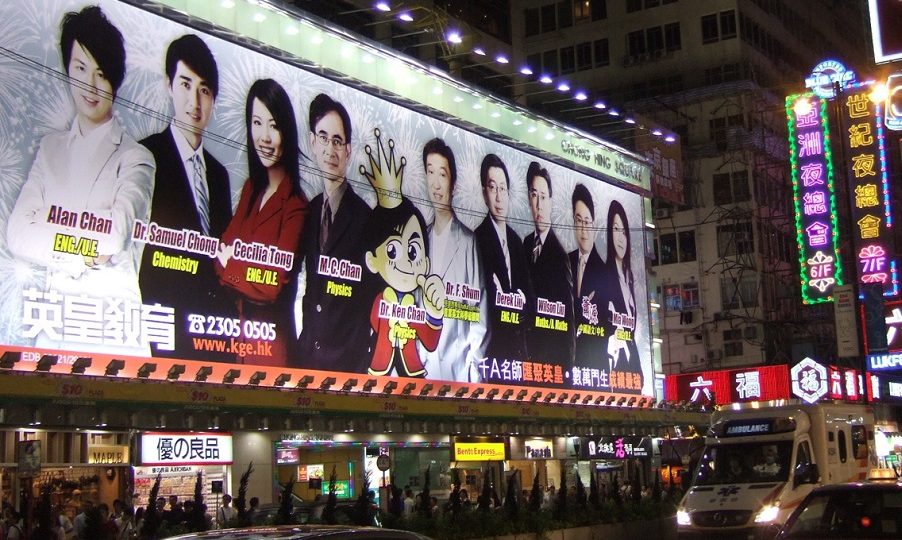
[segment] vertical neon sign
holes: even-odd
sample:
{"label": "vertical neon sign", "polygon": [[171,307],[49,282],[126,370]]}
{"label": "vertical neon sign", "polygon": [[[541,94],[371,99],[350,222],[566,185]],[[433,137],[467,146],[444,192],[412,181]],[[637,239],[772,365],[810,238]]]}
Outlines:
{"label": "vertical neon sign", "polygon": [[838,254],[838,233],[833,164],[826,110],[826,101],[810,93],[787,96],[785,103],[788,125],[797,239],[799,251],[801,291],[803,303],[813,304],[831,301],[834,286],[842,284],[842,269]]}
{"label": "vertical neon sign", "polygon": [[882,284],[884,297],[896,297],[899,292],[898,276],[891,233],[892,221],[885,150],[882,104],[873,102],[870,98],[872,82],[847,85],[842,96],[843,142],[847,157],[846,164],[852,207],[852,227],[859,283],[864,284]]}

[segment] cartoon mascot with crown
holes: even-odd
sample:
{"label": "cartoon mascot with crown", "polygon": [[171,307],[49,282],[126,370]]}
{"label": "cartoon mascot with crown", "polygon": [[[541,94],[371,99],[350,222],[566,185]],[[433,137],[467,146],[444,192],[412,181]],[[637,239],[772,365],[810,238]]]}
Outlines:
{"label": "cartoon mascot with crown", "polygon": [[376,138],[376,153],[368,144],[365,149],[370,167],[360,165],[360,173],[367,178],[377,194],[377,205],[372,211],[363,235],[366,265],[369,271],[380,278],[384,289],[376,295],[369,320],[377,338],[368,374],[376,376],[395,374],[408,377],[426,377],[426,371],[417,351],[417,340],[429,351],[435,350],[441,335],[445,294],[441,277],[430,273],[427,227],[424,218],[415,205],[402,195],[401,187],[406,160],[403,156],[396,163],[393,139],[388,141],[389,150],[387,154],[382,143],[380,129],[373,130]]}

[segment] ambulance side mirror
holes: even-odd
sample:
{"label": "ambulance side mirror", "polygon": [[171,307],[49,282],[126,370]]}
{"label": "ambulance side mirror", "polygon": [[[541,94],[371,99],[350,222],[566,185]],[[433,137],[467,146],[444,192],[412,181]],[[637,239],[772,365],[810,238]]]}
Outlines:
{"label": "ambulance side mirror", "polygon": [[793,478],[793,488],[795,488],[802,484],[817,484],[820,476],[817,465],[814,463],[810,463],[806,465],[798,466],[795,471]]}

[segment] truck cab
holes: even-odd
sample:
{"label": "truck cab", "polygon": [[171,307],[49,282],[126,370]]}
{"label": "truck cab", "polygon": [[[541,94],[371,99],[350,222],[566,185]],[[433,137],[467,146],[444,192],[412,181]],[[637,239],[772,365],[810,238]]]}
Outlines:
{"label": "truck cab", "polygon": [[714,412],[704,451],[677,512],[679,538],[728,536],[733,539],[771,537],[792,511],[813,488],[819,485],[864,480],[870,467],[877,466],[873,439],[874,421],[872,410],[865,405],[824,403],[811,405],[804,404],[754,408],[735,408]]}

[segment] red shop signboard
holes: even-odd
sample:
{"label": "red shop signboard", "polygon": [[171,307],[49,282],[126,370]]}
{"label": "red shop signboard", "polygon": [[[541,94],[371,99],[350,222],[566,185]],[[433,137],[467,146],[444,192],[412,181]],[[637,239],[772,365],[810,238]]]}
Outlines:
{"label": "red shop signboard", "polygon": [[719,405],[731,403],[785,399],[790,398],[789,371],[786,365],[752,367],[739,369],[707,371],[671,376],[667,376],[665,383],[666,400],[705,403],[713,401]]}

